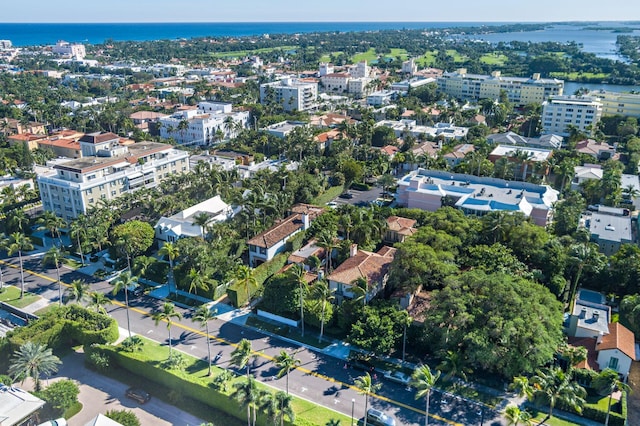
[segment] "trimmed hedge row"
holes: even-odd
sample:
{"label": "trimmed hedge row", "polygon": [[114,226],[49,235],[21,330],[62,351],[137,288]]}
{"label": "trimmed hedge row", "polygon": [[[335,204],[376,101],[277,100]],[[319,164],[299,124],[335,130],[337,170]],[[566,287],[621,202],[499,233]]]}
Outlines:
{"label": "trimmed hedge row", "polygon": [[[627,412],[627,393],[623,391],[619,402],[612,404],[609,420],[609,426],[623,426],[626,424]],[[593,420],[597,422],[604,423],[607,414],[607,410],[601,410],[593,406],[585,404],[583,408],[581,416],[588,419]],[[565,404],[559,403],[557,407],[561,410],[577,414],[579,414],[569,406]],[[620,413],[616,412],[616,404],[621,404]]]}
{"label": "trimmed hedge row", "polygon": [[[202,377],[197,377],[184,371],[174,370],[166,370],[158,366],[159,362],[148,359],[143,353],[137,352],[131,353],[120,351],[115,347],[103,345],[91,347],[91,350],[96,350],[107,356],[120,367],[135,375],[144,377],[159,384],[171,389],[185,398],[189,398],[226,413],[242,421],[246,421],[246,409],[230,396],[233,385],[228,385],[229,393],[212,387],[212,378]],[[322,426],[307,418],[301,416],[314,410],[306,409],[298,413],[294,423],[285,420],[284,424],[290,426]],[[257,416],[257,426],[268,426],[272,424],[267,418],[266,414],[262,413]],[[346,420],[346,416],[340,415],[336,413],[335,417]],[[298,400],[313,407],[314,403]],[[235,380],[246,380],[244,376],[240,376]],[[259,387],[267,387],[259,383]],[[214,371],[220,369],[214,366]],[[316,406],[320,409],[327,410],[321,407]]]}
{"label": "trimmed hedge row", "polygon": [[[286,263],[288,256],[285,252],[277,255],[271,260],[260,265],[253,270],[256,281],[258,285],[256,288],[249,288],[250,297],[251,297],[260,292],[265,281],[280,270]],[[246,290],[239,288],[234,282],[226,290],[228,296],[233,306],[236,307],[244,306],[248,302],[247,297]]]}

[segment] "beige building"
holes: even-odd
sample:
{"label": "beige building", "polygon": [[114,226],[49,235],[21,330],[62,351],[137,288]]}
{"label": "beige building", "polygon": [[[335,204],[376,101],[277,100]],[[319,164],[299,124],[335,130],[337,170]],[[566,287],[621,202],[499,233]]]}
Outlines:
{"label": "beige building", "polygon": [[124,194],[142,188],[152,188],[169,175],[177,173],[185,173],[189,171],[189,161],[187,152],[175,149],[170,145],[152,142],[140,142],[125,147],[118,144],[119,137],[111,133],[89,134],[79,140],[83,158],[60,163],[37,175],[37,180],[44,209],[53,212],[66,219],[72,219],[83,213],[102,199],[112,200]]}
{"label": "beige building", "polygon": [[459,99],[469,100],[490,99],[498,99],[502,91],[506,93],[510,102],[518,106],[534,103],[541,103],[551,96],[562,95],[564,87],[564,81],[555,79],[544,79],[537,73],[530,78],[500,76],[500,71],[495,71],[490,75],[468,74],[465,68],[461,68],[454,72],[444,73],[437,80],[438,87],[442,92]]}
{"label": "beige building", "polygon": [[640,94],[622,93],[606,91],[602,90],[589,93],[589,96],[598,98],[602,106],[602,115],[620,115],[640,118]]}

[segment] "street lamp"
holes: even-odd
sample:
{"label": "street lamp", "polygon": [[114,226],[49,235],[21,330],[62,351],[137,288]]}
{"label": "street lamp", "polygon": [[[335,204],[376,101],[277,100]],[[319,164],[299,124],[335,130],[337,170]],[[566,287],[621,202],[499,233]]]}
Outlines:
{"label": "street lamp", "polygon": [[355,425],[354,424],[354,411],[355,399],[352,399],[352,403],[351,418],[351,426]]}

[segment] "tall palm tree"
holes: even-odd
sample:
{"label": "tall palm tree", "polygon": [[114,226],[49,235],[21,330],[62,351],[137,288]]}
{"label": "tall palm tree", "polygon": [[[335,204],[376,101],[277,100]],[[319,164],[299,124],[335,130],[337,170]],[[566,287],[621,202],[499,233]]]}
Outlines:
{"label": "tall palm tree", "polygon": [[526,396],[530,399],[538,403],[543,403],[549,406],[549,411],[546,417],[540,424],[542,424],[552,417],[554,408],[557,403],[561,402],[571,407],[581,414],[586,392],[582,387],[572,380],[571,375],[566,373],[559,367],[536,370],[536,375],[530,378],[522,377],[515,377],[511,387],[517,391],[520,396]]}
{"label": "tall palm tree", "polygon": [[304,299],[305,293],[307,289],[306,272],[303,266],[298,264],[294,264],[289,271],[289,277],[294,283],[298,285],[299,289],[299,300],[301,323],[301,334],[304,338]]}
{"label": "tall palm tree", "polygon": [[505,417],[509,425],[517,426],[520,424],[528,426],[531,425],[531,416],[526,410],[521,410],[518,406],[514,405],[508,405],[505,410]]}
{"label": "tall palm tree", "polygon": [[234,278],[241,289],[243,289],[246,293],[247,299],[247,303],[250,304],[251,296],[251,288],[257,288],[258,284],[253,271],[249,266],[243,265],[239,265],[234,274]]}
{"label": "tall palm tree", "polygon": [[25,232],[29,224],[31,219],[27,215],[22,209],[15,209],[7,214],[7,222],[11,231]]}
{"label": "tall palm tree", "polygon": [[84,280],[76,279],[71,282],[70,286],[67,290],[68,294],[70,292],[69,299],[73,299],[79,304],[83,301],[89,297],[89,286]]}
{"label": "tall palm tree", "polygon": [[152,314],[152,318],[154,321],[156,326],[162,321],[167,322],[168,337],[169,349],[169,358],[172,354],[172,349],[171,328],[173,324],[174,319],[178,320],[182,319],[182,314],[175,310],[175,304],[168,302],[164,302],[162,310],[157,310]]}
{"label": "tall palm tree", "polygon": [[70,237],[76,240],[77,247],[80,254],[82,264],[84,267],[85,262],[82,244],[86,239],[88,235],[88,226],[89,226],[87,218],[85,215],[79,215],[70,225]]}
{"label": "tall palm tree", "polygon": [[62,284],[60,278],[60,267],[62,263],[63,253],[58,247],[54,246],[47,251],[43,257],[42,262],[45,265],[49,265],[53,264],[56,270],[57,276],[57,280],[59,300],[59,305],[62,305]]}
{"label": "tall palm tree", "polygon": [[238,344],[234,350],[232,351],[230,361],[232,365],[236,365],[240,369],[246,367],[247,377],[250,377],[250,362],[253,352],[251,342],[247,339],[242,339]]}
{"label": "tall palm tree", "polygon": [[434,374],[428,365],[419,365],[414,371],[412,375],[411,384],[416,390],[415,399],[425,398],[426,409],[425,414],[425,426],[428,426],[429,416],[429,409],[431,392],[442,372],[436,370]]}
{"label": "tall palm tree", "polygon": [[52,238],[57,238],[61,244],[61,238],[60,229],[66,227],[67,225],[66,221],[62,218],[58,216],[52,211],[45,211],[43,214],[36,222],[41,225],[38,229],[44,229],[48,230]]}
{"label": "tall palm tree", "polygon": [[290,371],[296,368],[301,363],[300,359],[295,358],[284,350],[282,350],[279,355],[274,358],[274,362],[280,369],[277,375],[278,378],[281,378],[282,376],[286,376],[286,393],[289,394],[289,375]]}
{"label": "tall palm tree", "polygon": [[447,351],[443,359],[437,368],[442,371],[446,371],[448,373],[444,376],[444,380],[448,380],[454,377],[459,377],[466,381],[467,379],[467,374],[473,373],[471,369],[465,365],[466,360],[464,357],[464,355],[457,351]]}
{"label": "tall palm tree", "polygon": [[132,275],[131,271],[125,271],[113,282],[113,286],[112,294],[115,295],[121,291],[124,291],[125,297],[125,302],[127,321],[127,326],[129,337],[131,337],[130,321],[129,314],[129,305],[128,292],[130,289],[133,290],[139,285],[137,276]]}
{"label": "tall palm tree", "polygon": [[197,225],[201,228],[202,238],[206,240],[206,227],[209,222],[211,218],[209,214],[205,212],[200,212],[193,217],[193,225]]}
{"label": "tall palm tree", "polygon": [[158,252],[159,256],[165,256],[169,259],[170,267],[168,279],[169,287],[169,291],[171,291],[171,287],[173,284],[175,293],[177,294],[177,286],[175,282],[174,267],[174,260],[178,257],[180,253],[178,247],[173,243],[169,242],[165,242]]}
{"label": "tall palm tree", "polygon": [[201,305],[196,311],[193,317],[192,316],[192,321],[197,322],[202,326],[204,326],[206,335],[208,355],[208,375],[211,376],[211,344],[211,340],[209,334],[209,321],[213,320],[217,318],[217,310],[212,310],[206,305]]}
{"label": "tall palm tree", "polygon": [[316,245],[321,248],[325,249],[325,257],[326,261],[325,266],[325,275],[327,275],[331,272],[332,268],[332,256],[333,250],[339,247],[339,246],[335,239],[333,234],[329,232],[321,232],[317,237]]}
{"label": "tall palm tree", "polygon": [[358,393],[365,396],[365,407],[364,414],[365,412],[364,421],[364,426],[367,426],[367,418],[366,414],[368,409],[369,396],[373,394],[378,391],[382,387],[381,383],[374,384],[372,378],[368,372],[363,376],[357,377],[355,380],[355,385],[358,389]]}
{"label": "tall palm tree", "polygon": [[18,232],[15,232],[10,235],[7,247],[7,251],[10,256],[18,252],[19,259],[21,283],[20,298],[22,299],[24,296],[24,273],[22,253],[25,251],[33,250],[33,245],[29,237],[22,233]]}
{"label": "tall palm tree", "polygon": [[41,389],[40,380],[41,375],[47,376],[58,371],[58,366],[62,363],[58,357],[53,354],[51,349],[40,343],[34,343],[28,340],[12,355],[11,362],[9,366],[8,372],[11,377],[22,382],[29,376],[34,380],[36,392]]}
{"label": "tall palm tree", "polygon": [[293,423],[295,420],[295,413],[293,409],[293,397],[282,391],[278,391],[272,396],[273,404],[275,407],[274,425],[280,424],[280,426],[284,426],[284,420],[285,416],[288,417],[289,421]]}
{"label": "tall palm tree", "polygon": [[90,300],[89,307],[94,309],[98,313],[106,314],[107,312],[105,306],[112,304],[111,300],[103,293],[99,292],[91,292],[89,294]]}
{"label": "tall palm tree", "polygon": [[189,293],[194,292],[194,294],[197,294],[197,290],[200,289],[206,291],[210,288],[206,280],[206,276],[204,275],[202,271],[198,271],[194,268],[191,268],[188,275],[190,280]]}
{"label": "tall palm tree", "polygon": [[242,405],[247,406],[247,425],[251,426],[252,410],[253,412],[253,425],[255,425],[256,415],[256,406],[262,396],[256,380],[252,377],[248,377],[247,381],[242,381],[238,382],[233,385],[235,389],[231,396],[235,399]]}
{"label": "tall palm tree", "polygon": [[335,299],[334,292],[335,294],[335,289],[331,289],[327,281],[325,280],[319,280],[312,288],[312,297],[320,303],[322,304],[321,317],[321,326],[319,338],[319,342],[321,342],[323,337],[325,318],[326,304],[334,301]]}

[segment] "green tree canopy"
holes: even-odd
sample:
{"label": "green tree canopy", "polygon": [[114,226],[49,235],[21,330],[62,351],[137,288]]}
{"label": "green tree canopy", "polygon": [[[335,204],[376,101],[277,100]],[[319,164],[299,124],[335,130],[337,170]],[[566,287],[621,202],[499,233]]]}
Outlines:
{"label": "green tree canopy", "polygon": [[153,244],[154,235],[154,231],[149,223],[137,220],[133,220],[117,226],[112,230],[112,237],[125,252],[125,253],[132,257],[142,254]]}

